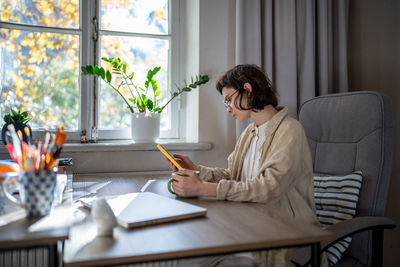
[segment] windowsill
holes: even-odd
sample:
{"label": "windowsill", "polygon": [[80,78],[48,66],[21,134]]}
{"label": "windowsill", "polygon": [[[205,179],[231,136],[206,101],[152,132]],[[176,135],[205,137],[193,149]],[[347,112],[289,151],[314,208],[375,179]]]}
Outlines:
{"label": "windowsill", "polygon": [[[156,143],[136,143],[131,140],[114,140],[100,141],[96,143],[68,143],[64,144],[62,152],[70,152],[74,153],[79,152],[111,152],[134,151],[159,151],[156,147],[158,143],[162,144],[167,150],[182,151],[202,151],[209,150],[213,147],[211,143],[203,142],[185,142],[184,140],[172,139],[166,139]],[[8,153],[4,145],[0,145],[0,154]]]}
{"label": "windowsill", "polygon": [[158,143],[162,144],[168,150],[182,151],[185,150],[209,150],[213,147],[210,143],[202,142],[191,143],[176,139],[166,139],[161,141],[157,143],[136,143],[131,140],[115,140],[99,141],[96,143],[68,143],[63,146],[63,152],[86,152],[97,151],[101,152],[112,151],[116,152],[123,151],[158,151],[156,146]]}

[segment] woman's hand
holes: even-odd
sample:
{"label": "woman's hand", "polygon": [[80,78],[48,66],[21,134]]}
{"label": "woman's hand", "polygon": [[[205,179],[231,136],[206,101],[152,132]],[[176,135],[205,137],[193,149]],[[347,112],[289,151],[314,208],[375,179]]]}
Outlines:
{"label": "woman's hand", "polygon": [[174,180],[172,184],[174,191],[177,195],[185,197],[204,196],[210,196],[215,197],[217,192],[217,184],[213,183],[204,182],[204,181],[200,179],[198,171],[191,170],[185,169],[179,169],[179,173],[187,175],[185,176],[181,176],[173,173],[171,176]]}
{"label": "woman's hand", "polygon": [[[177,154],[173,154],[174,157],[177,162],[185,169],[191,170],[200,171],[200,167],[196,165],[192,162],[188,156]],[[165,158],[169,164],[172,170],[176,172],[180,170],[166,157]]]}

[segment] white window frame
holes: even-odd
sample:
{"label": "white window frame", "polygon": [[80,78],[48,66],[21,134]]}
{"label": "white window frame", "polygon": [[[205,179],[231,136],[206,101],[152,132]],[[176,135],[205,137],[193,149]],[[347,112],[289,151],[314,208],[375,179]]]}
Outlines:
{"label": "white window frame", "polygon": [[[37,32],[49,32],[71,34],[79,35],[80,41],[80,61],[79,72],[81,66],[87,65],[100,64],[100,41],[96,42],[93,37],[96,33],[95,28],[94,17],[99,23],[100,11],[100,0],[90,1],[80,0],[80,29],[28,25],[6,22],[0,22],[0,28],[4,28]],[[184,49],[182,40],[183,36],[183,27],[181,17],[182,0],[169,0],[169,18],[168,34],[164,35],[131,33],[98,30],[97,34],[98,36],[97,40],[100,40],[100,35],[113,34],[128,36],[155,37],[170,40],[168,75],[169,81],[167,91],[171,91],[171,83],[182,81],[184,66],[183,54]],[[91,131],[93,126],[98,127],[99,123],[98,116],[99,99],[98,94],[100,84],[95,76],[80,75],[79,83],[80,93],[80,107],[77,131],[67,131],[69,141],[79,141],[81,138],[82,131],[86,131],[86,136],[87,140],[91,140]],[[182,139],[183,137],[179,130],[180,126],[179,113],[182,98],[178,97],[167,106],[171,108],[170,117],[171,127],[170,131],[160,133],[160,138]],[[130,127],[116,130],[103,130],[99,131],[99,140],[122,139],[130,139]],[[41,139],[45,129],[35,129],[33,136],[34,139]],[[97,52],[97,59],[94,58]]]}

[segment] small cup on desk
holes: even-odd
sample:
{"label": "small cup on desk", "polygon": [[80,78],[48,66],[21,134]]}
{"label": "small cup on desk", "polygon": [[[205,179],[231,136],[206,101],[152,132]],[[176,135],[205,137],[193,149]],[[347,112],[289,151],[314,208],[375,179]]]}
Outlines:
{"label": "small cup on desk", "polygon": [[47,171],[31,172],[21,172],[19,176],[19,189],[20,201],[12,195],[7,188],[7,178],[4,182],[4,192],[7,198],[25,209],[28,217],[38,217],[46,215],[50,213],[53,201],[54,201],[54,192],[56,187],[57,181],[55,172],[46,170]]}
{"label": "small cup on desk", "polygon": [[[168,185],[168,190],[170,193],[175,195],[179,197],[183,197],[177,194],[173,191],[172,183],[174,180],[175,179],[171,178],[168,180],[167,187]],[[179,173],[180,172],[174,172],[172,173],[180,176],[187,176],[187,175]]]}
{"label": "small cup on desk", "polygon": [[[172,182],[175,180],[172,178],[171,177],[168,181],[167,186],[168,186],[168,190],[170,193],[182,198],[185,196],[181,196],[175,193],[172,186]],[[173,172],[173,174],[185,177],[189,176],[188,175],[177,172]],[[200,172],[199,171],[195,171],[196,174],[200,174]]]}

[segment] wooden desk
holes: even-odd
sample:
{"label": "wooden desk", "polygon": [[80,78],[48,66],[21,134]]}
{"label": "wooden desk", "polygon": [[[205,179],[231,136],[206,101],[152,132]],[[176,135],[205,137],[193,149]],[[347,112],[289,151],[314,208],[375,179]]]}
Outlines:
{"label": "wooden desk", "polygon": [[[114,228],[114,238],[95,238],[96,229],[92,222],[88,221],[71,229],[70,239],[65,242],[64,253],[64,266],[94,266],[165,260],[169,259],[258,250],[307,245],[311,245],[315,253],[319,248],[319,242],[331,239],[333,235],[317,227],[298,220],[294,220],[271,210],[266,205],[257,203],[245,203],[222,201],[217,201],[213,199],[197,199],[183,199],[181,200],[209,209],[206,217],[191,219],[127,230],[120,227]],[[121,177],[114,180],[108,185],[98,191],[99,195],[116,194],[138,191],[150,177]],[[164,176],[152,184],[146,191],[151,191],[166,196],[174,198],[167,190],[166,183],[168,179]],[[107,177],[97,177],[97,181],[109,181]],[[82,177],[80,181],[90,180],[90,177]]]}

